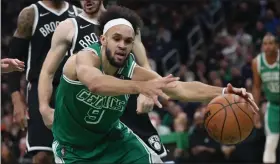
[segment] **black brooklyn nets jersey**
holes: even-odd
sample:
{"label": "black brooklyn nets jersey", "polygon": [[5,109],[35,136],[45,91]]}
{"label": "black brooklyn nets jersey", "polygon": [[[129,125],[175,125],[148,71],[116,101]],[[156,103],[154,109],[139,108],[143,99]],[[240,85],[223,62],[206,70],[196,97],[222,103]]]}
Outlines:
{"label": "black brooklyn nets jersey", "polygon": [[[77,10],[75,6],[69,4],[69,3],[65,2],[66,4],[64,8],[59,11],[50,8],[40,1],[32,5],[35,11],[35,17],[32,30],[32,37],[30,42],[29,49],[27,65],[27,80],[32,82],[33,81],[38,81],[42,65],[50,48],[52,36],[56,28],[60,22],[68,18],[75,17],[77,14]],[[62,67],[61,65],[55,76],[54,81],[55,84],[58,84],[59,80],[62,71]]]}
{"label": "black brooklyn nets jersey", "polygon": [[71,18],[75,27],[75,32],[74,36],[72,40],[72,45],[70,50],[71,54],[72,55],[94,43],[97,43],[99,40],[98,22],[96,18],[96,20],[92,19],[91,20],[81,15],[78,16],[74,18]]}

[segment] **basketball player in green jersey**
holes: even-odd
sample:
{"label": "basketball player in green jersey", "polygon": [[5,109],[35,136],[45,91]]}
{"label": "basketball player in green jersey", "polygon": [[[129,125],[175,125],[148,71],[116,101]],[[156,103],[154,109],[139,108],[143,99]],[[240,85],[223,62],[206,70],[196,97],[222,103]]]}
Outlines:
{"label": "basketball player in green jersey", "polygon": [[147,163],[162,163],[160,157],[154,152],[137,136],[125,125],[118,120],[126,106],[130,94],[142,94],[153,99],[157,106],[162,107],[158,99],[158,95],[168,100],[169,98],[185,101],[206,101],[224,93],[222,92],[237,94],[244,97],[257,109],[257,107],[251,99],[251,94],[247,93],[245,89],[234,88],[230,85],[226,88],[214,87],[198,82],[179,82],[177,78],[170,75],[163,78],[157,74],[142,67],[137,66],[131,54],[130,55],[137,30],[141,25],[141,20],[135,12],[123,7],[115,6],[100,15],[99,22],[100,26],[103,32],[100,39],[101,45],[96,43],[81,51],[77,54],[70,57],[64,66],[63,74],[56,95],[56,105],[52,130],[54,138],[53,149],[57,163]]}
{"label": "basketball player in green jersey", "polygon": [[263,159],[264,163],[276,163],[276,151],[279,139],[280,127],[280,103],[279,74],[280,70],[279,63],[279,50],[276,42],[276,38],[271,34],[267,34],[263,39],[262,47],[264,51],[258,55],[253,61],[252,66],[254,82],[253,87],[253,94],[257,104],[259,104],[261,92],[263,90],[267,100],[268,100],[268,104],[265,116],[265,120],[266,140],[265,149]]}

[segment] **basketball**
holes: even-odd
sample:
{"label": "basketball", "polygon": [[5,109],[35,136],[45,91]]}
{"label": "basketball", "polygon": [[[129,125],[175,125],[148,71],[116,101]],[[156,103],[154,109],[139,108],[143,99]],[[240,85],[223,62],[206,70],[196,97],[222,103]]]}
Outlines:
{"label": "basketball", "polygon": [[224,95],[218,96],[211,101],[208,105],[205,114],[204,125],[210,137],[216,141],[223,144],[230,145],[239,143],[246,139],[251,133],[254,126],[253,119],[254,112],[251,108],[250,104],[244,99],[238,95],[230,94],[226,94]]}

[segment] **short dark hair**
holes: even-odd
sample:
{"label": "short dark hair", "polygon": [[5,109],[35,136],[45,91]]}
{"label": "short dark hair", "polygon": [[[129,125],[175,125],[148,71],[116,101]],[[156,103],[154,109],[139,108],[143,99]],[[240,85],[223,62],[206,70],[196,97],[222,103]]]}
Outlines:
{"label": "short dark hair", "polygon": [[143,24],[143,22],[141,18],[139,17],[137,13],[136,13],[132,10],[125,7],[119,6],[112,6],[107,9],[107,11],[101,14],[98,20],[100,25],[99,27],[101,32],[103,31],[105,24],[111,20],[121,18],[125,19],[131,23],[136,35],[138,34],[138,29],[141,29]]}

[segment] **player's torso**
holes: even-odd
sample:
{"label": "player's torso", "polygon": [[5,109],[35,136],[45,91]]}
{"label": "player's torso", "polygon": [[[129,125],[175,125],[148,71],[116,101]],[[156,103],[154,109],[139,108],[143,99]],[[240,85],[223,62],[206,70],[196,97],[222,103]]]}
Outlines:
{"label": "player's torso", "polygon": [[75,32],[74,36],[72,40],[71,50],[71,55],[89,46],[94,43],[97,43],[99,40],[98,23],[97,19],[93,20],[91,20],[87,18],[82,15],[80,15],[72,19],[75,28]]}
{"label": "player's torso", "polygon": [[[91,145],[95,144],[101,140],[117,126],[119,122],[119,118],[125,110],[126,105],[130,95],[112,96],[103,96],[94,94],[89,91],[88,88],[78,81],[74,81],[70,80],[65,76],[63,75],[60,82],[56,95],[55,118],[53,129],[54,137],[61,142],[68,143],[72,143],[82,146]],[[116,77],[118,78],[130,80],[131,78],[131,73],[135,63],[133,59],[129,58],[126,65],[116,73]],[[90,46],[93,49],[98,52],[100,57],[100,49],[96,48],[100,45],[96,44],[94,46]],[[75,138],[65,136],[76,136]],[[102,72],[102,67],[100,69]]]}
{"label": "player's torso", "polygon": [[268,101],[273,102],[271,103],[276,103],[280,104],[280,99],[279,76],[280,69],[279,58],[279,54],[277,60],[274,64],[270,65],[267,62],[265,58],[265,54],[263,52],[260,56],[259,54],[259,62],[260,68],[259,66],[260,75],[262,82],[263,86],[262,86],[266,97]]}
{"label": "player's torso", "polygon": [[51,44],[51,40],[54,32],[56,28],[61,21],[63,21],[68,18],[74,17],[77,15],[77,11],[75,7],[66,2],[64,7],[59,11],[57,11],[46,6],[43,2],[40,1],[35,4],[33,4],[33,7],[35,11],[35,17],[33,25],[32,34],[32,36],[29,48],[30,48],[29,54],[30,62],[27,64],[33,69],[30,71],[37,71],[37,73],[39,73],[44,60],[50,48]]}

